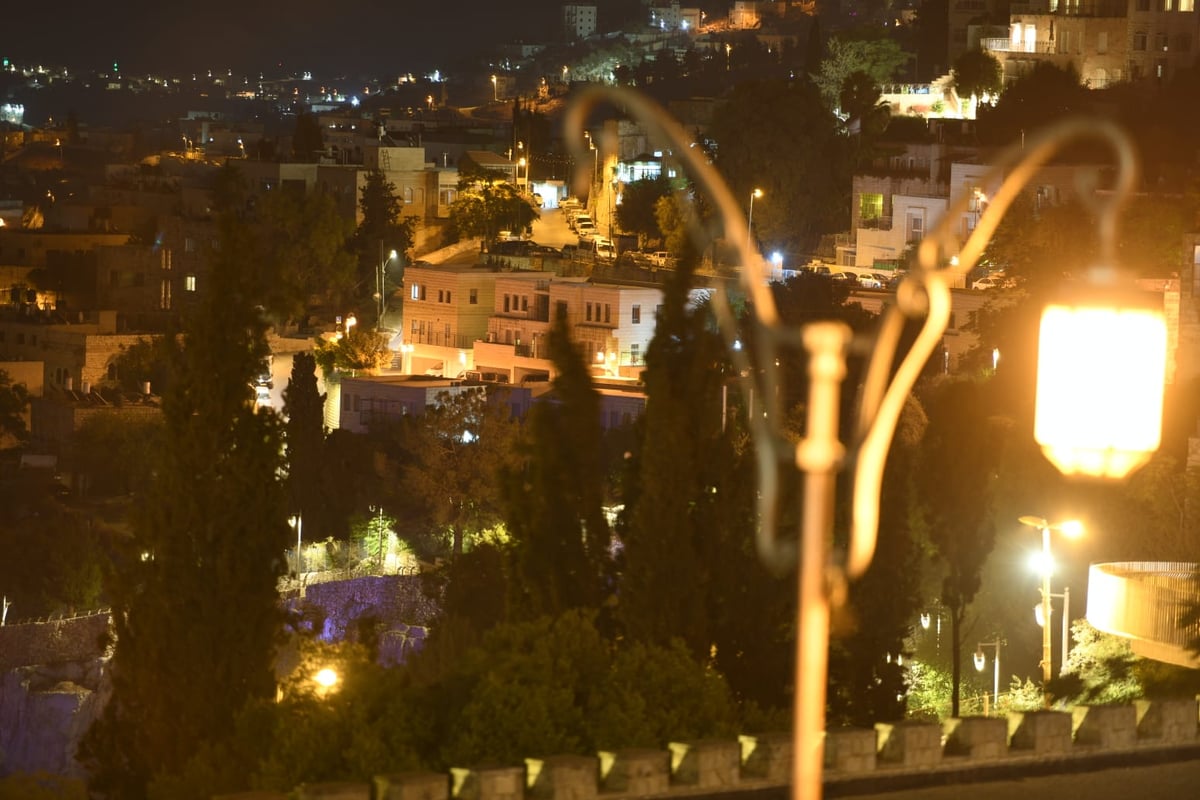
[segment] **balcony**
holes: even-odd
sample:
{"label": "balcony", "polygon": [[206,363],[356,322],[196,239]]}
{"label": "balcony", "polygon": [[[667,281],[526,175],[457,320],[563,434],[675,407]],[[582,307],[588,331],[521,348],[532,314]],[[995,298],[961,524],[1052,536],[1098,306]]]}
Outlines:
{"label": "balcony", "polygon": [[981,40],[982,49],[988,52],[1051,55],[1056,53],[1056,46],[1054,41],[1014,42],[1007,38],[988,38]]}
{"label": "balcony", "polygon": [[860,228],[871,230],[892,230],[892,216],[879,216],[861,220],[859,224]]}

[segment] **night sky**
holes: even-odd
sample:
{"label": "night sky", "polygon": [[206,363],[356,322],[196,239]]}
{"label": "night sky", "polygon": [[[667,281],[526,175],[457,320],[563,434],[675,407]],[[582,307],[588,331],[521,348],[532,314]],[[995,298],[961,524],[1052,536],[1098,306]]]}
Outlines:
{"label": "night sky", "polygon": [[10,2],[0,20],[0,55],[22,63],[37,61],[77,68],[103,68],[117,61],[124,73],[177,72],[227,67],[246,71],[275,70],[279,64],[286,71],[310,70],[324,74],[384,74],[442,68],[474,59],[493,44],[520,39],[537,42],[558,29],[559,0],[455,0],[451,2],[400,0],[212,0],[202,4],[180,3],[170,0],[56,0],[52,3]]}

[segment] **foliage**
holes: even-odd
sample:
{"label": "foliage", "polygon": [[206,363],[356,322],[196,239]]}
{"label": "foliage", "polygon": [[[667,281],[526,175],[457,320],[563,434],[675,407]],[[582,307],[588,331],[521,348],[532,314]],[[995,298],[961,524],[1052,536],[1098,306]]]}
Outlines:
{"label": "foliage", "polygon": [[152,390],[161,394],[167,391],[166,346],[161,337],[151,339],[141,338],[131,345],[121,347],[120,352],[110,360],[110,366],[114,369],[119,387],[124,391],[141,393],[144,383],[150,383]]}
{"label": "foliage", "polygon": [[931,721],[939,721],[951,717],[953,686],[952,677],[950,673],[931,664],[917,661],[909,662],[907,670],[908,691],[906,696],[907,712],[909,718]]}
{"label": "foliage", "polygon": [[1008,692],[1002,692],[995,708],[995,714],[1001,715],[1013,712],[1025,712],[1036,711],[1044,707],[1044,696],[1040,685],[1027,678],[1023,682],[1018,676],[1012,676]]}
{"label": "foliage", "polygon": [[625,186],[621,196],[621,203],[616,206],[616,221],[621,230],[637,234],[642,242],[657,241],[662,238],[663,233],[659,226],[656,214],[656,208],[658,201],[670,192],[670,184],[664,177],[653,179],[646,179],[630,182]]}
{"label": "foliage", "polygon": [[606,489],[602,464],[600,396],[593,385],[587,363],[572,340],[565,317],[558,318],[551,327],[548,338],[549,355],[554,367],[554,401],[544,400],[532,408],[518,438],[516,463],[502,471],[502,500],[512,541],[512,610],[525,618],[556,616],[571,608],[597,608],[607,591],[606,584],[611,572],[610,557],[611,535],[603,506]]}
{"label": "foliage", "polygon": [[838,107],[840,96],[848,79],[856,72],[865,73],[875,85],[890,83],[899,69],[910,57],[902,51],[899,44],[890,39],[857,40],[835,37],[829,40],[827,56],[820,62],[820,71],[813,79],[827,110],[831,111]]}
{"label": "foliage", "polygon": [[1082,704],[1128,703],[1143,697],[1143,689],[1136,675],[1135,666],[1141,659],[1133,653],[1129,639],[1104,633],[1094,628],[1084,619],[1076,619],[1071,624],[1072,648],[1067,658],[1063,676],[1051,684],[1051,692],[1055,697]]}
{"label": "foliage", "polygon": [[839,96],[839,109],[852,122],[857,121],[858,132],[863,136],[872,139],[879,136],[887,126],[890,119],[890,107],[882,101],[880,86],[864,71],[859,70],[850,74],[843,83]]}
{"label": "foliage", "polygon": [[513,457],[513,440],[517,424],[511,417],[505,389],[498,389],[499,396],[488,397],[482,388],[453,393],[444,392],[421,415],[406,417],[394,424],[380,424],[375,431],[383,441],[390,468],[396,472],[392,505],[407,504],[409,518],[420,518],[433,527],[451,531],[451,553],[459,556],[469,544],[468,540],[500,522],[500,473]]}
{"label": "foliage", "polygon": [[986,95],[996,96],[1003,87],[1003,73],[1001,65],[995,57],[981,49],[970,49],[959,56],[952,68],[953,84],[960,101],[969,100]]}
{"label": "foliage", "polygon": [[87,794],[84,784],[80,780],[42,772],[34,773],[15,773],[0,778],[0,800],[86,800]]}
{"label": "foliage", "polygon": [[308,519],[310,539],[321,539],[321,530],[315,524],[318,515],[317,506],[321,499],[325,440],[324,409],[325,395],[319,393],[317,387],[315,358],[311,353],[301,352],[294,355],[289,382],[283,393],[285,423],[284,436],[287,471],[286,484],[289,510],[301,518],[301,535],[303,531],[303,520]]}
{"label": "foliage", "polygon": [[939,381],[930,386],[924,401],[929,420],[917,465],[917,482],[929,543],[944,571],[941,601],[950,612],[953,692],[952,714],[958,716],[963,624],[966,609],[980,589],[982,568],[994,545],[995,527],[991,515],[992,482],[1007,431],[1004,421],[991,417],[982,386],[968,380]]}
{"label": "foliage", "polygon": [[154,774],[178,772],[203,743],[219,742],[233,734],[235,714],[249,701],[274,695],[272,659],[281,620],[276,585],[288,536],[281,472],[281,435],[274,413],[255,411],[250,386],[267,355],[264,324],[250,297],[254,233],[235,208],[220,209],[220,248],[213,262],[211,290],[203,294],[186,322],[182,342],[170,341],[170,391],[163,396],[164,436],[173,444],[158,453],[155,480],[132,517],[133,535],[111,576],[116,646],[111,668],[114,694],[87,736],[80,753],[90,768],[92,789],[121,796],[140,797]]}
{"label": "foliage", "polygon": [[[408,257],[413,244],[414,231],[417,218],[403,216],[404,206],[396,194],[396,188],[380,170],[370,170],[360,191],[359,204],[362,214],[362,220],[354,234],[354,246],[358,256],[358,283],[368,292],[374,292],[376,270],[380,270],[391,251],[395,250],[403,264]],[[387,270],[383,265],[383,277],[386,284]],[[386,285],[383,288],[385,299],[389,293]]]}
{"label": "foliage", "polygon": [[692,236],[692,229],[696,224],[693,206],[683,197],[676,194],[669,194],[661,197],[655,203],[655,222],[662,234],[665,248],[679,261],[694,261],[697,254],[697,248]]}
{"label": "foliage", "polygon": [[376,374],[390,364],[393,357],[386,336],[374,331],[362,330],[356,325],[352,325],[350,330],[331,339],[320,338],[314,341],[314,357],[326,378],[337,372]]}
{"label": "foliage", "polygon": [[[1005,89],[994,108],[982,107],[978,113],[978,127],[981,140],[988,144],[1002,145],[1019,141],[1022,135],[1027,135],[1066,116],[1087,110],[1088,94],[1073,66],[1062,68],[1048,61],[1038,60],[1030,71],[1022,75]],[[1087,148],[1076,148],[1073,154],[1079,157],[1091,157]]]}
{"label": "foliage", "polygon": [[158,418],[135,418],[114,413],[89,415],[72,438],[71,461],[88,495],[103,497],[138,495],[144,494],[152,482],[155,454],[161,449],[163,442],[163,421]]}
{"label": "foliage", "polygon": [[538,218],[538,213],[516,187],[506,181],[504,174],[484,170],[465,174],[460,177],[457,199],[450,205],[450,217],[452,223],[460,235],[481,237],[486,241],[494,240],[501,229],[517,231],[525,228]]}
{"label": "foliage", "polygon": [[107,560],[98,531],[87,519],[62,504],[59,495],[63,487],[49,476],[39,472],[22,471],[0,483],[0,507],[5,508],[5,524],[0,527],[0,551],[8,555],[0,560],[0,585],[12,605],[8,619],[44,616],[70,610],[87,610],[99,607],[101,595],[101,573]]}
{"label": "foliage", "polygon": [[727,102],[715,111],[709,133],[715,143],[715,164],[735,194],[748,204],[752,190],[762,188],[763,197],[755,203],[754,226],[761,240],[774,249],[799,253],[813,253],[822,235],[847,229],[852,156],[850,142],[840,134],[838,118],[824,106],[815,88],[805,82],[766,81],[741,84],[733,90]]}
{"label": "foliage", "polygon": [[352,225],[339,214],[333,195],[320,191],[301,193],[279,188],[260,195],[254,208],[255,237],[253,241],[258,256],[254,265],[258,280],[252,291],[268,312],[285,321],[296,320],[304,322],[314,302],[337,306],[348,301],[354,279],[354,261],[348,250]]}
{"label": "foliage", "polygon": [[28,436],[24,415],[30,400],[28,390],[24,384],[14,384],[11,378],[7,372],[0,370],[0,437],[18,442],[24,441]]}

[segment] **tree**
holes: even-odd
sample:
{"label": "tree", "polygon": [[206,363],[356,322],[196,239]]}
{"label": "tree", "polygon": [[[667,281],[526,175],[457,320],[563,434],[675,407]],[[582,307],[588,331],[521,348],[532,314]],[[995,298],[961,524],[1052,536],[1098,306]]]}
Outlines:
{"label": "tree", "polygon": [[155,455],[164,445],[163,420],[130,418],[115,414],[98,414],[87,417],[73,437],[70,452],[71,463],[78,474],[82,491],[91,496],[103,497],[143,495],[152,484]]}
{"label": "tree", "polygon": [[296,320],[305,322],[314,302],[337,308],[351,300],[354,281],[354,259],[347,250],[352,225],[340,215],[332,196],[322,191],[301,194],[283,189],[274,189],[262,195],[254,207],[255,237],[254,244],[259,254],[255,271],[258,281],[252,289],[256,298],[271,313],[285,321]]}
{"label": "tree", "polygon": [[450,211],[451,222],[460,236],[477,236],[489,241],[495,239],[501,229],[522,230],[538,218],[538,214],[515,186],[507,182],[502,174],[484,170],[465,174],[460,179],[457,199],[451,204]]}
{"label": "tree", "polygon": [[7,372],[0,370],[0,440],[7,444],[23,442],[29,436],[25,420],[25,413],[30,401],[28,390],[23,383],[15,385]]}
{"label": "tree", "polygon": [[987,95],[996,96],[1003,87],[1003,73],[1001,65],[995,57],[981,49],[972,49],[964,52],[955,62],[952,69],[953,84],[959,99],[961,114],[964,110],[961,106],[964,99],[969,100],[973,106],[976,99]]}
{"label": "tree", "polygon": [[550,330],[548,343],[551,360],[556,369],[554,401],[544,400],[533,407],[518,439],[518,462],[504,472],[502,497],[506,510],[505,517],[512,540],[513,578],[509,585],[514,594],[513,608],[528,618],[544,615],[554,616],[573,608],[598,608],[604,596],[609,571],[610,531],[603,507],[606,489],[602,464],[600,396],[592,384],[588,366],[571,339],[566,318],[558,318]]}
{"label": "tree", "polygon": [[142,797],[152,775],[177,772],[200,747],[227,739],[233,733],[236,714],[249,700],[274,696],[273,657],[281,620],[276,581],[283,568],[281,554],[289,539],[281,474],[281,436],[274,413],[255,411],[250,385],[268,353],[262,317],[254,307],[249,285],[252,231],[234,209],[221,209],[219,252],[213,254],[211,286],[188,317],[181,342],[170,337],[170,390],[162,397],[166,445],[159,454],[155,481],[132,515],[133,536],[111,578],[116,646],[112,661],[112,696],[81,749],[95,789],[121,797]]}
{"label": "tree", "polygon": [[140,339],[131,345],[121,347],[120,352],[110,360],[110,366],[115,373],[116,380],[121,389],[130,392],[141,393],[144,383],[149,383],[152,389],[160,394],[165,391],[167,378],[165,345],[160,337]]}
{"label": "tree", "polygon": [[[1090,100],[1076,70],[1072,66],[1060,67],[1048,61],[1038,60],[1033,68],[1007,87],[993,108],[984,107],[979,110],[978,127],[981,140],[988,144],[1002,145],[1017,142],[1023,134],[1028,135],[1066,116],[1087,110]],[[1102,158],[1110,158],[1108,151],[1078,146],[1072,149],[1071,156],[1087,159],[1099,152]]]}
{"label": "tree", "polygon": [[642,418],[643,440],[631,460],[621,524],[623,567],[618,616],[629,639],[663,645],[680,637],[696,658],[708,657],[712,648],[712,572],[722,567],[710,558],[725,525],[731,535],[748,534],[749,502],[738,503],[737,482],[749,487],[746,471],[737,474],[738,461],[723,434],[722,392],[729,367],[724,344],[712,327],[707,308],[691,309],[686,298],[692,272],[684,260],[668,285],[655,335],[646,355],[647,408]]}
{"label": "tree", "polygon": [[950,613],[952,666],[952,716],[958,716],[963,631],[967,608],[981,587],[981,570],[994,545],[995,527],[991,515],[992,481],[1006,435],[1005,422],[990,416],[983,388],[971,380],[952,380],[931,387],[925,401],[929,422],[915,469],[928,541],[944,571],[941,600]]}
{"label": "tree", "polygon": [[828,111],[835,109],[847,79],[855,72],[863,72],[877,85],[891,83],[897,71],[909,58],[895,41],[885,38],[870,40],[853,40],[835,37],[828,41],[826,57],[820,62],[820,71],[813,78]]}
{"label": "tree", "polygon": [[811,85],[803,82],[768,81],[741,84],[731,92],[728,102],[715,111],[709,133],[716,143],[715,164],[737,197],[747,204],[753,189],[760,188],[764,194],[754,207],[754,224],[761,240],[773,248],[796,253],[813,253],[822,235],[847,229],[852,151],[849,141],[840,134],[838,121]]}
{"label": "tree", "polygon": [[404,217],[404,207],[396,193],[396,188],[381,170],[369,170],[360,192],[359,204],[363,217],[354,235],[355,250],[358,255],[359,283],[369,293],[377,290],[375,285],[377,270],[381,274],[384,285],[378,287],[386,299],[388,295],[386,262],[390,261],[388,254],[394,250],[398,255],[401,266],[405,263],[412,247],[416,217]]}
{"label": "tree", "polygon": [[393,356],[385,336],[373,331],[360,330],[358,325],[352,325],[349,331],[331,340],[319,339],[315,341],[314,358],[327,377],[337,371],[346,372],[363,372],[367,374],[375,374],[389,364]]}
{"label": "tree", "polygon": [[392,428],[391,438],[400,445],[392,454],[400,465],[403,494],[419,503],[424,515],[437,529],[450,532],[451,553],[456,556],[463,552],[471,537],[495,525],[501,520],[499,487],[501,471],[511,458],[516,422],[510,417],[508,403],[501,398],[488,398],[481,388],[452,394],[444,393],[418,417],[405,419],[401,425]]}
{"label": "tree", "polygon": [[659,227],[655,211],[657,202],[671,191],[669,182],[663,177],[652,179],[645,179],[631,182],[625,186],[621,196],[621,203],[616,206],[616,216],[618,227],[622,230],[637,234],[642,245],[649,241],[656,241],[662,238],[663,233]]}
{"label": "tree", "polygon": [[325,434],[324,417],[325,396],[317,391],[316,362],[312,353],[301,352],[294,355],[290,380],[283,392],[285,422],[284,435],[287,470],[288,509],[300,518],[302,535],[304,519],[309,519],[309,538],[320,539],[320,529],[313,524],[317,521],[317,508],[322,496]]}

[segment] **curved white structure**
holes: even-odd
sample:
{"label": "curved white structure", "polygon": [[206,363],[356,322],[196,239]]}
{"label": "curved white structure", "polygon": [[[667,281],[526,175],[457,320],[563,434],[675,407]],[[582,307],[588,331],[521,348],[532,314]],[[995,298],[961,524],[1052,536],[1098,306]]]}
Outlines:
{"label": "curved white structure", "polygon": [[1100,631],[1131,639],[1133,651],[1142,657],[1193,668],[1200,668],[1200,656],[1187,650],[1187,641],[1200,639],[1200,622],[1182,626],[1179,621],[1188,609],[1200,602],[1200,564],[1184,562],[1109,562],[1090,565],[1086,619]]}

